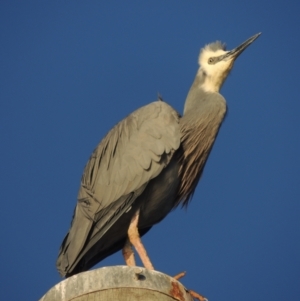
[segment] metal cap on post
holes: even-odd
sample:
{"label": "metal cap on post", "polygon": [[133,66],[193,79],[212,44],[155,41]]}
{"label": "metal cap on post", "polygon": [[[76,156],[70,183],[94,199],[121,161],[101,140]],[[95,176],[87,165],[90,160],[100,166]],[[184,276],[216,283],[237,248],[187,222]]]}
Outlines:
{"label": "metal cap on post", "polygon": [[175,300],[182,301],[193,301],[193,299],[185,287],[180,282],[169,276],[160,272],[146,269],[141,267],[117,266],[105,267],[81,273],[66,279],[56,285],[47,292],[39,301],[87,301],[91,300],[96,301],[104,301],[108,300],[123,301],[154,301],[152,300],[167,301]]}

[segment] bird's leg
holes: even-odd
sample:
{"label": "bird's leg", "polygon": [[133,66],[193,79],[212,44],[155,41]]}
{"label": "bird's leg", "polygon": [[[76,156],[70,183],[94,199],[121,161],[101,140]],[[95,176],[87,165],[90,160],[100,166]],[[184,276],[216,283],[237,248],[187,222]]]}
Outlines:
{"label": "bird's leg", "polygon": [[134,253],[132,249],[132,245],[128,238],[122,250],[123,255],[126,263],[128,266],[136,266],[134,255]]}
{"label": "bird's leg", "polygon": [[139,210],[137,210],[137,211],[134,215],[130,223],[128,231],[128,237],[130,242],[135,248],[140,257],[141,260],[145,267],[146,268],[150,270],[154,270],[154,268],[142,243],[140,237],[138,230]]}

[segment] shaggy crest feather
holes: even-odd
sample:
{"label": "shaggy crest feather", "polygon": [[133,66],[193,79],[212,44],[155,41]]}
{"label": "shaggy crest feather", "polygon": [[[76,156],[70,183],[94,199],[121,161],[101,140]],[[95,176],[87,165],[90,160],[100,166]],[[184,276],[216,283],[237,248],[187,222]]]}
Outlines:
{"label": "shaggy crest feather", "polygon": [[227,51],[226,50],[226,44],[221,42],[222,41],[218,41],[205,45],[205,47],[201,49],[201,54],[204,51],[211,51],[215,52],[219,50]]}

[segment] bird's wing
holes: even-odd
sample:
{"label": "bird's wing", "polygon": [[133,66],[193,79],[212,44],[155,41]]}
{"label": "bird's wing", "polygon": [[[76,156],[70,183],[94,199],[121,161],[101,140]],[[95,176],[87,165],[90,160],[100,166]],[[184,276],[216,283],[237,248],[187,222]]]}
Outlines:
{"label": "bird's wing", "polygon": [[106,136],[95,149],[86,166],[81,181],[81,185],[78,196],[78,201],[74,214],[71,228],[63,242],[57,264],[59,270],[63,274],[62,270],[68,270],[75,261],[84,246],[97,234],[98,240],[118,218],[130,207],[133,202],[143,191],[150,180],[156,177],[169,162],[175,150],[179,149],[180,141],[179,115],[172,107],[161,101],[156,101],[139,109],[117,124]]}

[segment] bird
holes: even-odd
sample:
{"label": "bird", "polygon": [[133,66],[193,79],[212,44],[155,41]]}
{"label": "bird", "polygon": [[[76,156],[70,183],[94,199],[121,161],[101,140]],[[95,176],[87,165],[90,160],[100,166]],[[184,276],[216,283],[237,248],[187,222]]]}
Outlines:
{"label": "bird", "polygon": [[180,205],[185,208],[190,201],[203,172],[206,163],[227,112],[226,99],[219,93],[236,59],[262,33],[258,33],[231,51],[226,50],[226,45],[219,41],[208,44],[200,50],[198,71],[186,99],[182,116],[161,98],[136,110],[113,127],[94,150],[85,167],[81,180],[77,201],[70,228],[61,245],[56,265],[61,277],[68,277],[87,270],[114,253],[121,250],[127,265],[135,267],[134,247],[146,269],[154,270],[154,267],[141,240],[142,236],[163,219],[174,209]]}

